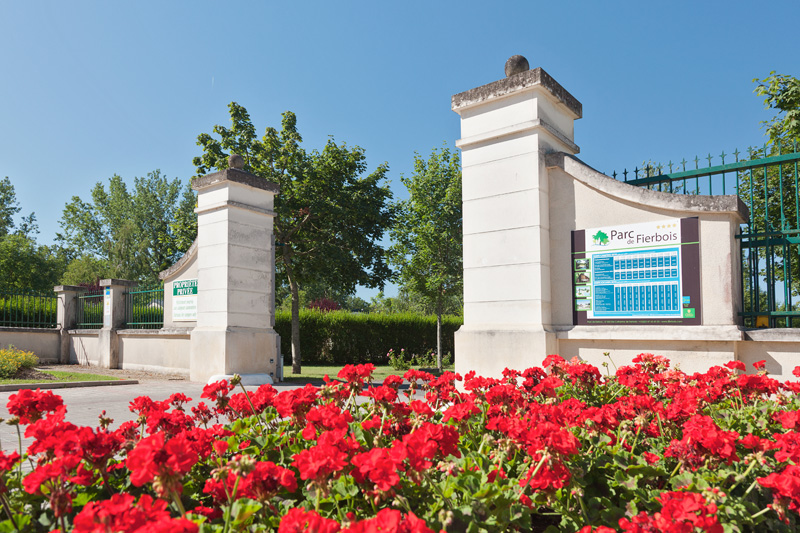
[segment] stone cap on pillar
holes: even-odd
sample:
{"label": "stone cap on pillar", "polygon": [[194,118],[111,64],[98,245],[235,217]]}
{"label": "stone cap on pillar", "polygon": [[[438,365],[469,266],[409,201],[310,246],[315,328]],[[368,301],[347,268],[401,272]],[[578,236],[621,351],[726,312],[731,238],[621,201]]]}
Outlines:
{"label": "stone cap on pillar", "polygon": [[228,181],[241,184],[258,189],[265,190],[277,194],[279,191],[279,185],[275,183],[242,170],[234,168],[229,168],[224,170],[196,178],[192,182],[192,189],[199,191],[211,187],[225,181]]}
{"label": "stone cap on pillar", "polygon": [[53,287],[53,292],[59,293],[62,292],[83,292],[89,290],[85,287],[80,286],[62,285],[58,285]]}
{"label": "stone cap on pillar", "polygon": [[561,104],[572,114],[574,119],[582,119],[582,104],[546,72],[539,67],[534,69],[512,74],[505,78],[452,96],[451,105],[453,111],[458,112],[462,110],[482,103],[486,101],[501,97],[526,89],[538,86],[544,89],[557,101]]}
{"label": "stone cap on pillar", "polygon": [[138,285],[137,281],[118,279],[104,279],[99,281],[99,285],[103,287],[112,286],[116,286],[133,287]]}

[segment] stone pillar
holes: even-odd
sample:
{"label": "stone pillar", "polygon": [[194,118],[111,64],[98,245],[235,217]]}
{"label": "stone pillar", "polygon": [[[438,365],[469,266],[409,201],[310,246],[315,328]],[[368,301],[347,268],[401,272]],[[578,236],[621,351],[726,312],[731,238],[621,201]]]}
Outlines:
{"label": "stone pillar", "polygon": [[105,279],[100,281],[100,285],[103,289],[103,327],[99,330],[98,337],[99,351],[98,366],[102,368],[120,368],[119,353],[119,345],[117,330],[122,328],[126,321],[126,314],[124,294],[138,283],[134,281],[115,279]]}
{"label": "stone pillar", "polygon": [[230,159],[231,168],[195,179],[192,185],[198,193],[198,260],[198,305],[197,324],[191,334],[190,380],[195,381],[209,381],[240,374],[246,384],[270,383],[276,378],[279,353],[279,337],[274,330],[274,284],[275,270],[273,242],[274,195],[279,191],[276,184],[241,170],[243,162],[240,156],[233,155]]}
{"label": "stone pillar", "polygon": [[545,356],[557,350],[556,335],[551,327],[549,185],[545,154],[556,151],[576,154],[580,151],[573,141],[574,121],[582,116],[582,105],[541,68],[530,70],[526,59],[515,55],[506,64],[507,78],[452,96],[452,109],[461,116],[461,138],[456,144],[462,151],[462,179],[464,266],[464,324],[455,335],[456,371],[463,373],[473,369],[486,376],[499,376],[504,367],[522,369],[540,363]]}
{"label": "stone pillar", "polygon": [[59,328],[60,340],[59,364],[68,364],[70,352],[69,330],[74,329],[77,321],[77,315],[78,295],[83,293],[87,289],[77,286],[70,286],[60,285],[54,287],[54,291],[57,295],[57,323]]}

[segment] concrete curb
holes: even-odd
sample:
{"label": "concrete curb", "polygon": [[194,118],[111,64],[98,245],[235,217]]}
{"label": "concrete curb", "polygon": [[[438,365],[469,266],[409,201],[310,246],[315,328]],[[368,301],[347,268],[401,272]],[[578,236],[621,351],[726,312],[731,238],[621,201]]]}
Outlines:
{"label": "concrete curb", "polygon": [[47,382],[24,384],[14,384],[0,385],[0,392],[15,391],[26,389],[32,389],[30,390],[40,389],[44,390],[49,389],[77,388],[82,387],[112,386],[117,385],[134,385],[140,382],[137,380],[105,380],[101,381],[88,381],[51,383]]}

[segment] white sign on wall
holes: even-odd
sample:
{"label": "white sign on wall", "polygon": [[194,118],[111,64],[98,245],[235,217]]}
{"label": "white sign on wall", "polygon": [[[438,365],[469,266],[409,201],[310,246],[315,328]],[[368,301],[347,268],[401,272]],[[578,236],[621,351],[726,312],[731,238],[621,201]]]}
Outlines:
{"label": "white sign on wall", "polygon": [[172,313],[173,321],[197,321],[197,303],[198,279],[187,279],[185,280],[177,280],[173,282]]}

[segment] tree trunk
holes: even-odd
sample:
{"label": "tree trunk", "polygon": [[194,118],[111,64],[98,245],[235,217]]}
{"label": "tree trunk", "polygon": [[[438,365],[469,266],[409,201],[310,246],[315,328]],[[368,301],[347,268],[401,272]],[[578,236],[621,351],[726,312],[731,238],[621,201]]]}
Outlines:
{"label": "tree trunk", "polygon": [[441,320],[442,314],[442,306],[440,301],[437,304],[437,364],[438,370],[441,374],[443,372],[442,353],[441,345],[442,343]]}
{"label": "tree trunk", "polygon": [[291,344],[292,348],[292,374],[301,374],[301,358],[300,343],[299,296],[299,292],[297,283],[290,279],[291,294],[292,296],[292,315],[291,332],[292,340]]}
{"label": "tree trunk", "polygon": [[299,287],[293,275],[291,264],[291,252],[285,246],[284,251],[284,265],[290,286],[292,300],[291,313],[291,339],[292,361],[292,374],[301,374],[300,326],[299,313]]}

